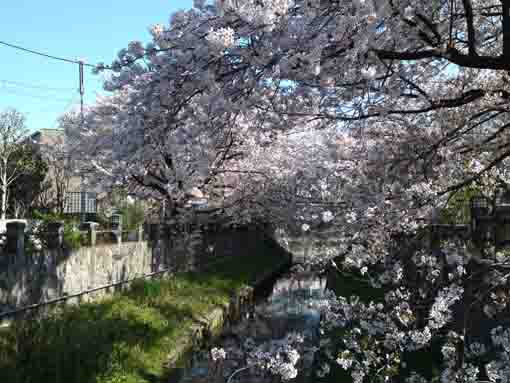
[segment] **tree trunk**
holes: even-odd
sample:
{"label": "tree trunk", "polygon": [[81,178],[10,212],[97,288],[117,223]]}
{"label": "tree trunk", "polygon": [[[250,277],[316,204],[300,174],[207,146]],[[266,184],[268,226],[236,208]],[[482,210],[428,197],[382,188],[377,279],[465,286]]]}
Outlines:
{"label": "tree trunk", "polygon": [[1,215],[1,219],[4,220],[6,219],[7,198],[7,186],[5,182],[3,182],[2,185],[2,196],[1,207],[2,211]]}
{"label": "tree trunk", "polygon": [[8,198],[8,189],[7,168],[7,162],[3,160],[3,168],[1,180],[2,201],[1,202],[1,219],[4,220],[6,219],[7,202]]}
{"label": "tree trunk", "polygon": [[510,59],[510,0],[502,0],[502,19],[503,41],[503,56]]}

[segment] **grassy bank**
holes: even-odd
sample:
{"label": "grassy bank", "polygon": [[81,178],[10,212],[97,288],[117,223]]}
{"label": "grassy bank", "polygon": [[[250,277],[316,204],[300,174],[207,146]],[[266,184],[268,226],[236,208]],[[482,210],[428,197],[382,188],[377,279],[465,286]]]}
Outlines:
{"label": "grassy bank", "polygon": [[255,255],[223,260],[200,274],[190,273],[176,276],[170,279],[146,281],[134,284],[130,290],[100,302],[65,308],[62,312],[48,319],[19,323],[0,336],[0,381],[14,383],[81,383],[85,382],[108,383],[160,382],[165,373],[164,366],[169,354],[196,323],[192,318],[198,318],[210,312],[214,307],[228,302],[230,297],[244,285],[252,282],[262,274],[273,269],[285,259],[266,250]]}

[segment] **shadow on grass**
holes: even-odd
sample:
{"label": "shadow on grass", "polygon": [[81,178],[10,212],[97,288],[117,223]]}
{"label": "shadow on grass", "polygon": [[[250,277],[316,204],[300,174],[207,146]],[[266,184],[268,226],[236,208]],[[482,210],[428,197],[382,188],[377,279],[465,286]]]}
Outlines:
{"label": "shadow on grass", "polygon": [[264,250],[265,244],[253,246],[242,255],[224,260],[200,273],[190,273],[163,280],[150,280],[133,284],[130,290],[97,303],[87,303],[72,307],[68,306],[59,313],[40,320],[21,320],[0,335],[0,381],[14,383],[119,383],[161,382],[165,374],[164,366],[169,354],[188,332],[196,318],[210,312],[212,308],[228,301],[231,295],[244,284],[251,282],[263,273],[274,268],[279,263],[275,261],[276,252]]}
{"label": "shadow on grass", "polygon": [[87,304],[71,309],[51,318],[37,321],[25,321],[18,323],[8,331],[0,348],[0,370],[5,382],[91,382],[98,376],[111,375],[115,370],[144,371],[144,354],[164,336],[168,336],[186,314],[171,306],[165,307],[165,314],[149,306],[141,307],[130,300],[122,297],[115,300],[98,304]]}

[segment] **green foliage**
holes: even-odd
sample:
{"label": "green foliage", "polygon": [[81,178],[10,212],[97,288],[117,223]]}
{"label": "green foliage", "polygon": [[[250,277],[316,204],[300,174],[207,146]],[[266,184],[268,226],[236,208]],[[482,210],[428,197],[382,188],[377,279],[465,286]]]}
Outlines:
{"label": "green foliage", "polygon": [[30,210],[34,205],[38,196],[45,191],[48,186],[44,181],[48,170],[48,166],[40,157],[30,145],[20,145],[9,159],[9,174],[13,174],[15,170],[20,174],[8,188],[11,216],[14,212],[13,202],[21,203],[26,210]]}
{"label": "green foliage", "polygon": [[[370,285],[370,281],[359,274],[350,273],[344,270],[341,274],[338,270],[332,268],[328,276],[328,288],[335,292],[336,296],[342,296],[348,298],[352,296],[356,296],[360,297],[361,301],[367,302],[371,301],[380,302],[384,300],[384,295],[386,291],[382,288],[375,288]],[[337,264],[341,264],[340,259],[336,259]]]}
{"label": "green foliage", "polygon": [[484,194],[482,188],[475,184],[472,184],[452,193],[447,206],[441,210],[439,219],[441,224],[467,224],[471,221],[470,206],[470,201],[472,197],[479,196]]}
{"label": "green foliage", "polygon": [[[58,213],[42,213],[38,211],[34,211],[33,215],[36,220],[40,220],[41,223],[37,232],[32,233],[35,238],[41,241],[42,246],[47,247],[46,234],[49,231],[48,226],[50,222],[64,222],[64,246],[70,249],[76,249],[82,246],[86,243],[86,235],[78,230],[79,224],[77,220]],[[28,246],[33,246],[33,244]]]}
{"label": "green foliage", "polygon": [[85,303],[78,306],[66,306],[59,313],[45,319],[20,321],[4,334],[0,334],[0,368],[2,380],[10,383],[41,382],[64,383],[72,382],[89,383],[144,383],[164,381],[166,375],[165,364],[174,350],[192,340],[195,319],[210,313],[212,309],[229,301],[233,293],[265,272],[276,269],[284,260],[279,254],[263,251],[264,245],[260,244],[258,248],[241,260],[237,257],[224,259],[200,273],[179,274],[169,279],[140,281],[133,284],[130,290],[97,303]]}
{"label": "green foliage", "polygon": [[144,220],[144,208],[141,202],[136,202],[131,204],[125,203],[119,208],[122,219],[123,231],[129,231],[136,230],[139,226],[143,224]]}
{"label": "green foliage", "polygon": [[105,227],[109,226],[110,218],[111,214],[114,212],[121,214],[122,218],[123,231],[131,231],[135,230],[144,223],[147,206],[141,201],[137,201],[133,203],[129,203],[127,200],[128,196],[127,192],[123,188],[119,187],[113,189],[109,194],[106,200],[102,200],[104,205],[98,215],[98,222]]}
{"label": "green foliage", "polygon": [[149,300],[155,299],[161,295],[161,282],[157,280],[140,280],[134,282],[131,287],[131,294],[145,297]]}
{"label": "green foliage", "polygon": [[415,371],[432,382],[439,381],[439,371],[442,364],[441,343],[438,339],[435,339],[430,346],[423,349],[405,353],[403,359],[406,366],[402,373],[404,375],[409,375],[411,371]]}
{"label": "green foliage", "polygon": [[76,228],[76,223],[64,223],[64,246],[65,246],[71,249],[77,249],[86,244],[86,235],[78,230]]}

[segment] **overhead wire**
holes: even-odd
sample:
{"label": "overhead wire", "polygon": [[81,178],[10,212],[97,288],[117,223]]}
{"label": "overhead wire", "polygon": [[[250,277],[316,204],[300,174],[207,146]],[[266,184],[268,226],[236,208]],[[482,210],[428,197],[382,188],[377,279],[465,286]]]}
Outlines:
{"label": "overhead wire", "polygon": [[79,69],[79,92],[81,97],[80,99],[82,122],[83,124],[83,110],[84,102],[83,98],[84,94],[84,80],[83,67],[90,67],[96,69],[100,68],[105,69],[110,69],[102,63],[97,65],[87,63],[82,60],[78,60],[66,58],[27,48],[23,47],[19,45],[0,40],[0,45],[2,45],[28,53],[59,61],[73,64],[78,65]]}
{"label": "overhead wire", "polygon": [[57,56],[49,54],[42,52],[36,51],[32,49],[25,48],[21,46],[3,41],[0,40],[0,44],[9,47],[22,51],[33,54],[52,59],[74,64],[81,64],[88,67],[96,68],[99,66],[97,65],[91,64],[83,62],[84,61],[70,59]]}

